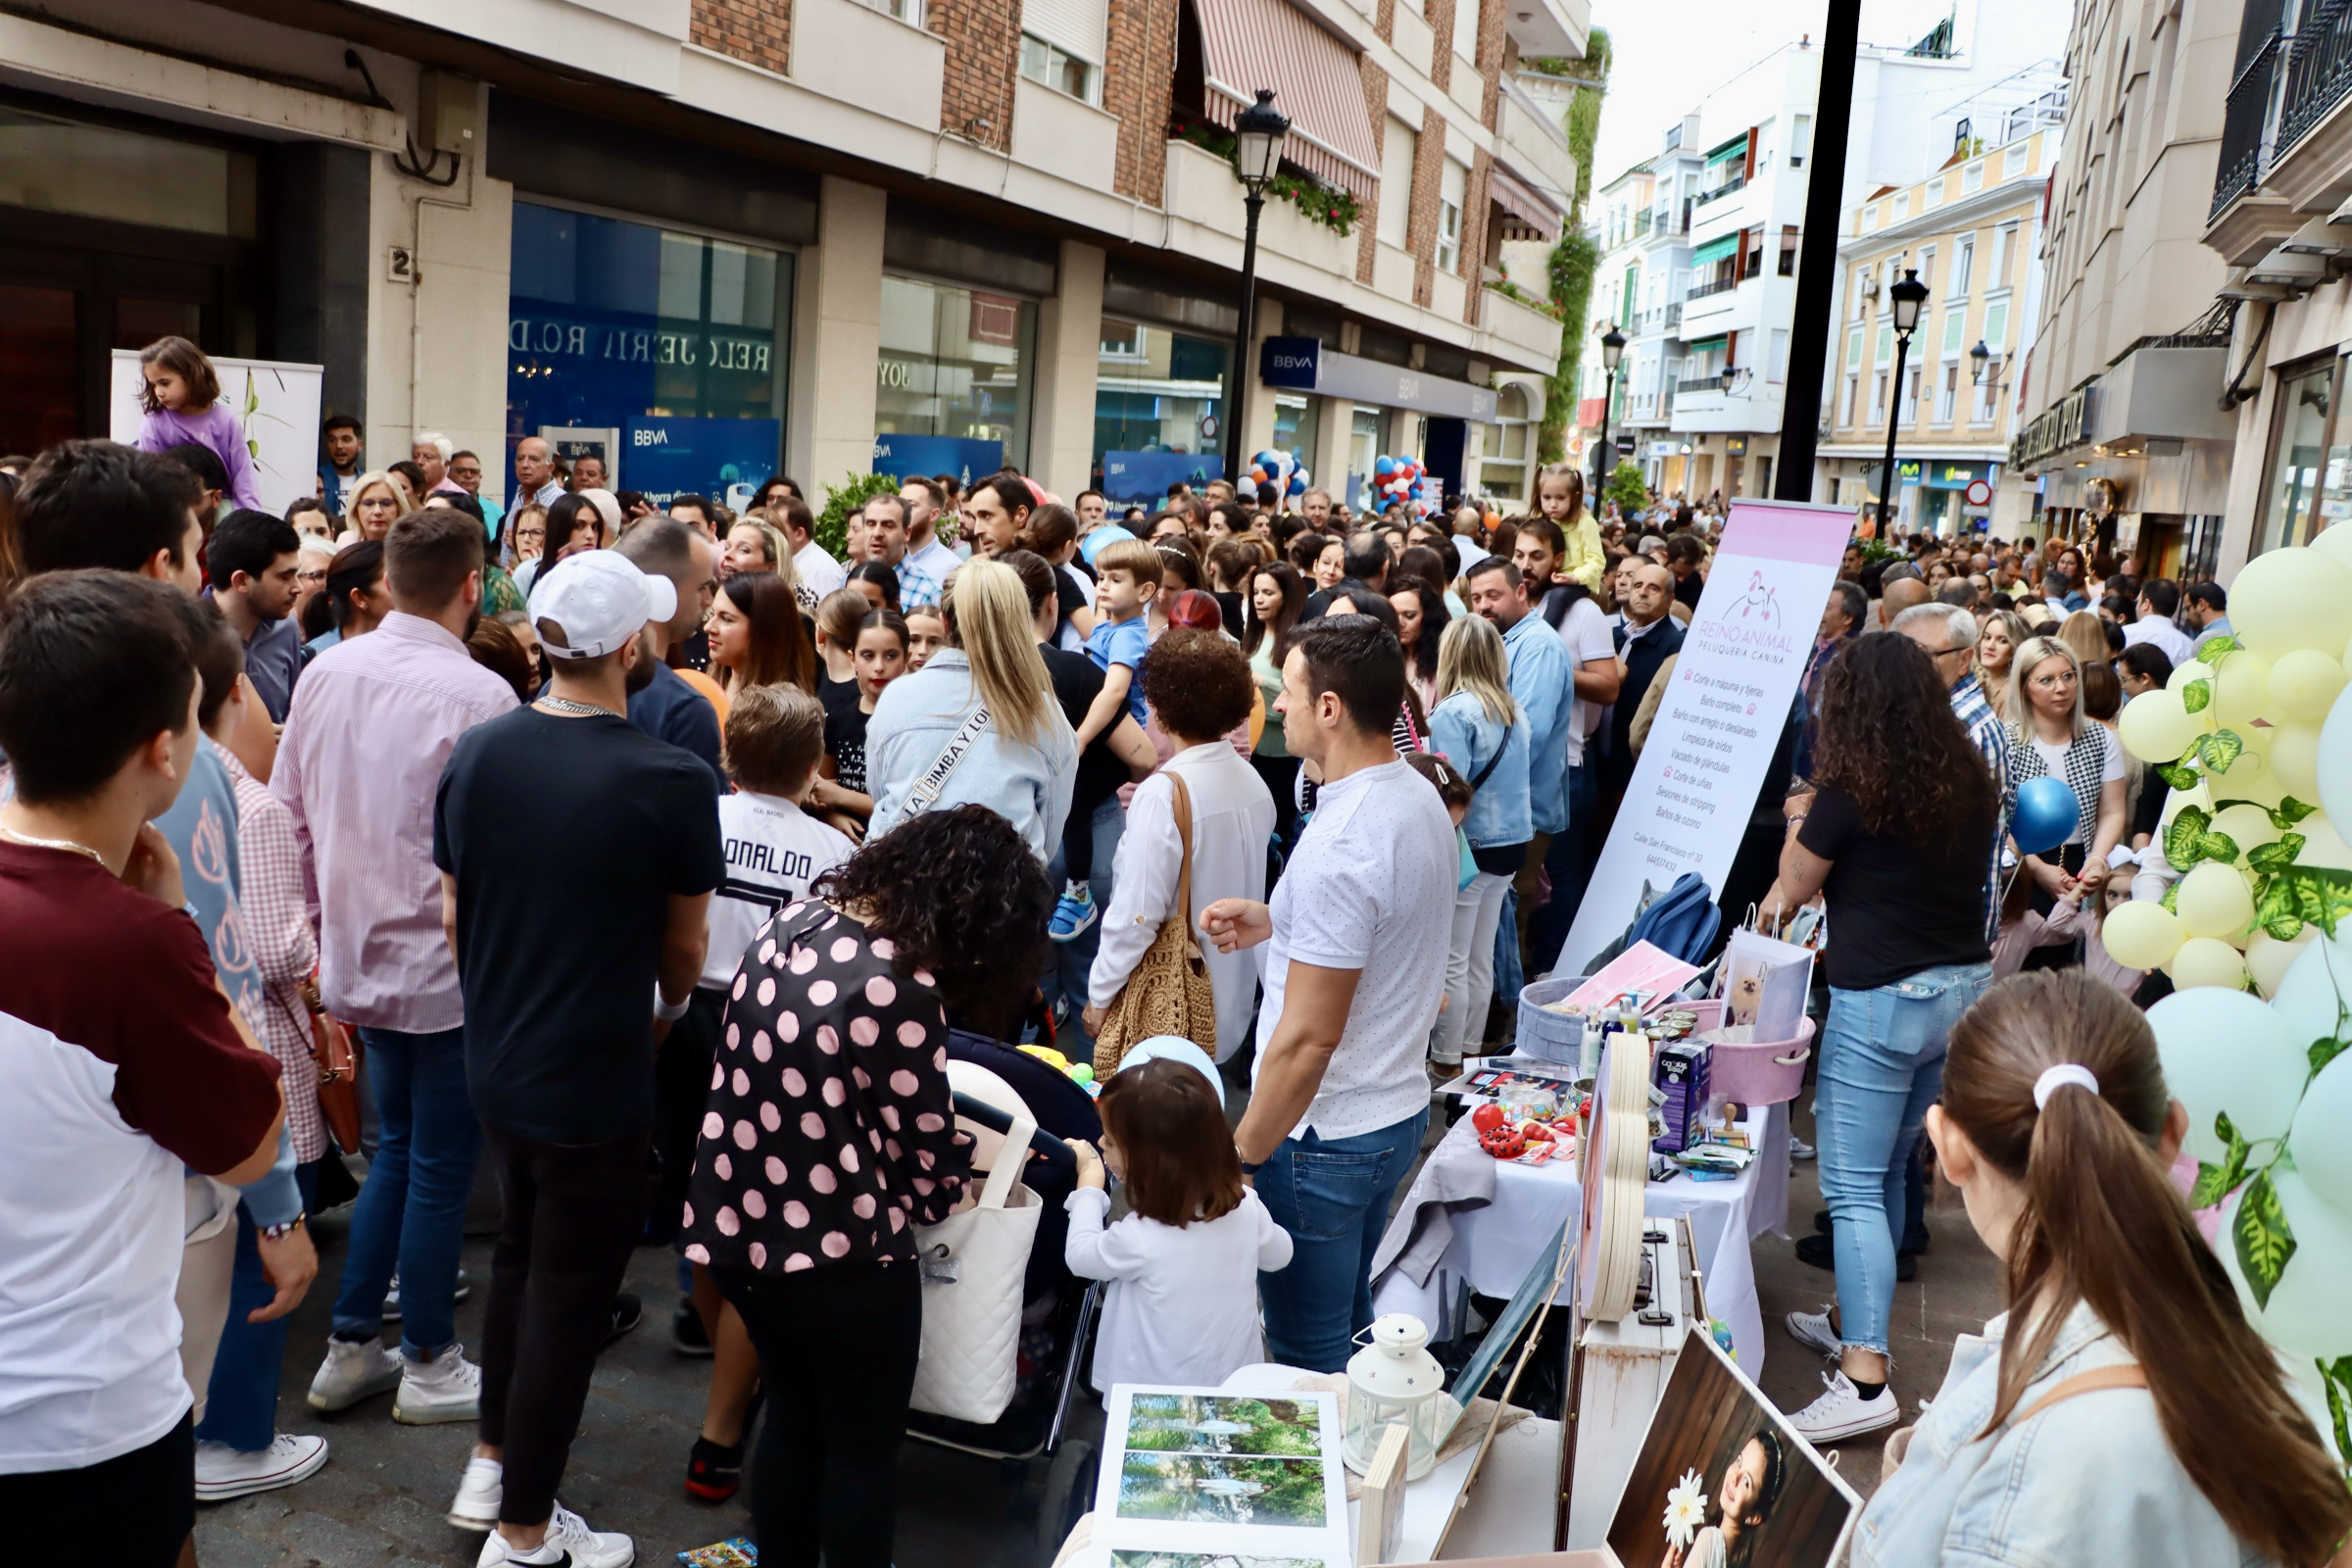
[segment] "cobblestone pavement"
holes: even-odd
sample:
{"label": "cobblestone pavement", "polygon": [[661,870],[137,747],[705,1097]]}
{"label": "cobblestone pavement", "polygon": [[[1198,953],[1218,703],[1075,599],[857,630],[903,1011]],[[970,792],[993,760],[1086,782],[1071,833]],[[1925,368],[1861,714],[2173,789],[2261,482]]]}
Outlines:
{"label": "cobblestone pavement", "polygon": [[[444,1517],[476,1432],[471,1422],[411,1428],[391,1421],[389,1395],[331,1417],[311,1411],[303,1398],[322,1351],[343,1246],[329,1215],[318,1281],[295,1315],[277,1412],[281,1430],[324,1434],[331,1445],[327,1467],[298,1487],[199,1507],[196,1534],[203,1568],[471,1568],[483,1538],[451,1528]],[[637,1563],[660,1568],[680,1550],[750,1532],[742,1499],[717,1507],[689,1500],[681,1485],[687,1454],[700,1424],[710,1361],[680,1356],[668,1345],[669,1313],[676,1300],[673,1253],[649,1248],[635,1253],[628,1286],[647,1302],[644,1324],[603,1353],[560,1497],[599,1529],[625,1531],[637,1539]],[[902,1456],[898,1562],[906,1568],[1038,1568],[1035,1512],[1043,1464],[1005,1465],[910,1442]],[[459,1335],[470,1348],[477,1344],[489,1274],[489,1239],[470,1238],[463,1256],[475,1290],[458,1308]],[[1092,1431],[1100,1432],[1100,1407],[1083,1404]]]}

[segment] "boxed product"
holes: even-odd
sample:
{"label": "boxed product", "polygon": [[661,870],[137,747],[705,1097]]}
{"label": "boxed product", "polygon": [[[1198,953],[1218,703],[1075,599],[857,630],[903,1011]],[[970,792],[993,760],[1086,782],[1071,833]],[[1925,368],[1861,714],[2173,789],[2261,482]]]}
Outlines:
{"label": "boxed product", "polygon": [[1653,1150],[1668,1154],[1679,1153],[1704,1138],[1708,1102],[1708,1047],[1685,1040],[1660,1044],[1654,1053],[1652,1086],[1663,1098],[1660,1113],[1664,1131],[1653,1141]]}

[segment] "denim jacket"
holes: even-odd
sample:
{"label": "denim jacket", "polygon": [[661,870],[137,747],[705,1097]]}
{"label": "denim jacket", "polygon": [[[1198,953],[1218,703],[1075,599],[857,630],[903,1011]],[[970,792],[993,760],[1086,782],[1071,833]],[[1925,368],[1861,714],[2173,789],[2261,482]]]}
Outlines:
{"label": "denim jacket", "polygon": [[2092,1369],[2135,1361],[2086,1304],[2077,1304],[2003,1429],[1988,1439],[1980,1437],[1996,1402],[2000,1353],[2009,1314],[1990,1320],[1983,1337],[1960,1335],[1943,1385],[1913,1435],[1904,1462],[1873,1494],[1857,1526],[1850,1558],[1853,1568],[2053,1568],[2096,1564],[2255,1568],[2267,1560],[2238,1541],[2180,1464],[2161,1427],[2151,1395],[2144,1389],[2108,1390],[2068,1397],[2021,1424],[2016,1417],[2063,1380]]}
{"label": "denim jacket", "polygon": [[1494,761],[1494,771],[1479,785],[1462,828],[1473,848],[1486,849],[1528,843],[1533,835],[1529,782],[1530,727],[1523,717],[1506,729],[1488,713],[1476,695],[1460,690],[1441,701],[1430,715],[1432,749],[1444,755],[1466,780],[1473,780]]}
{"label": "denim jacket", "polygon": [[[1042,862],[1050,859],[1059,843],[1071,805],[1078,756],[1074,738],[1057,705],[1048,700],[1048,727],[1032,747],[1012,739],[994,719],[949,777],[934,809],[974,803],[999,812],[1019,832]],[[959,649],[941,649],[918,671],[891,682],[882,693],[869,722],[866,753],[868,786],[876,803],[868,836],[879,836],[902,819],[911,788],[941,755],[977,703],[968,659]]]}

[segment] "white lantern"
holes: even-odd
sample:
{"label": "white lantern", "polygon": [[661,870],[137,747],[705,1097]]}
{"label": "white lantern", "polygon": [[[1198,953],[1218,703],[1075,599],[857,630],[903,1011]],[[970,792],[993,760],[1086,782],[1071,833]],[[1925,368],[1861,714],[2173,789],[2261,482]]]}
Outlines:
{"label": "white lantern", "polygon": [[1385,1429],[1396,1423],[1405,1427],[1408,1439],[1406,1480],[1418,1480],[1435,1465],[1437,1448],[1450,1423],[1447,1401],[1441,1397],[1446,1371],[1425,1348],[1429,1336],[1425,1324],[1408,1314],[1393,1313],[1379,1317],[1357,1341],[1366,1345],[1348,1363],[1348,1400],[1344,1447],[1345,1464],[1359,1475],[1367,1471]]}

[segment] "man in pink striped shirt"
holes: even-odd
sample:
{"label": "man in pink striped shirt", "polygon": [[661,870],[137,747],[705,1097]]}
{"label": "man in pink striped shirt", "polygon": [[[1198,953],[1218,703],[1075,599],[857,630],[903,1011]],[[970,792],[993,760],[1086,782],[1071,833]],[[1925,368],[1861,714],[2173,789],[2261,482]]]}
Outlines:
{"label": "man in pink striped shirt", "polygon": [[[320,992],[328,1011],[359,1028],[382,1131],[356,1207],[325,1359],[308,1395],[314,1409],[336,1411],[397,1385],[394,1418],[411,1423],[472,1420],[478,1415],[479,1372],[456,1344],[453,1304],[465,1211],[480,1139],[465,1077],[463,997],[443,928],[439,875],[431,859],[432,806],[444,764],[461,734],[516,707],[512,687],[473,662],[464,643],[480,617],[484,536],[473,518],[441,509],[400,518],[385,539],[386,573],[394,610],[375,630],[332,647],[305,671],[287,721],[270,787],[293,810],[312,909],[320,930]],[[402,1349],[397,1355],[381,1345],[385,1294],[396,1268],[401,1283]]]}

